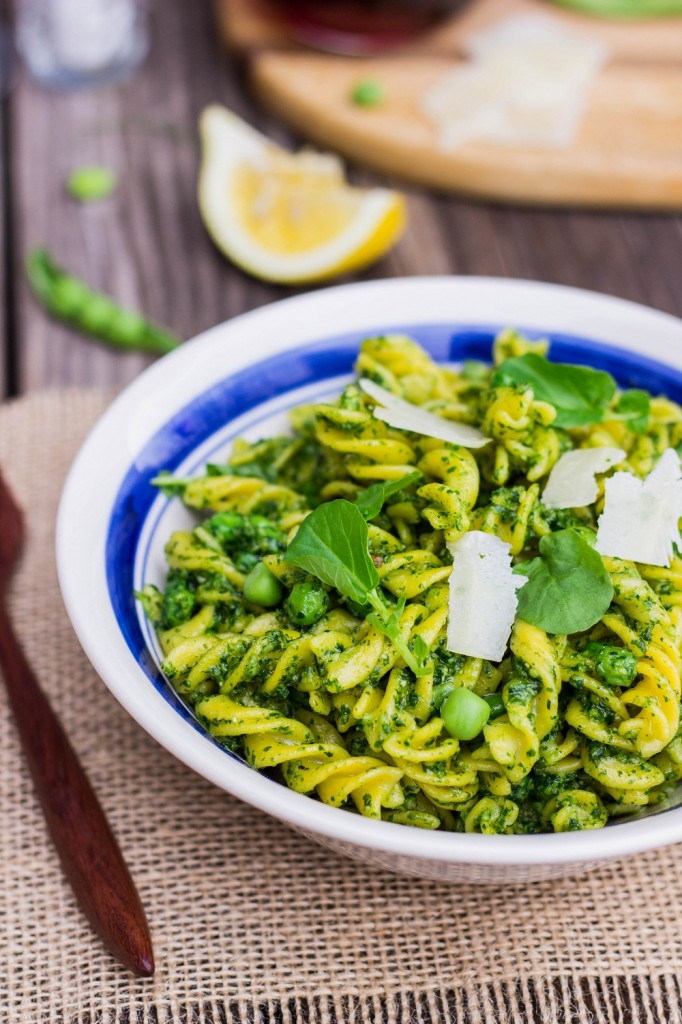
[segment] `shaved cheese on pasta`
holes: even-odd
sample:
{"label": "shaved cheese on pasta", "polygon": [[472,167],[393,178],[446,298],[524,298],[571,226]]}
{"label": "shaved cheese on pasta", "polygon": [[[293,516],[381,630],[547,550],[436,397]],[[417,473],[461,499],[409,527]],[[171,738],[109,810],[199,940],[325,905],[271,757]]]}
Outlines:
{"label": "shaved cheese on pasta", "polygon": [[598,496],[598,486],[595,475],[603,473],[626,458],[626,451],[615,447],[600,447],[598,448],[578,449],[565,453],[557,462],[551,472],[542,496],[543,504],[549,508],[580,508],[594,503]]}
{"label": "shaved cheese on pasta", "polygon": [[596,547],[600,554],[646,564],[665,567],[670,565],[674,552],[674,545],[680,543],[679,521],[682,516],[682,469],[679,456],[673,448],[667,448],[649,475],[643,481],[629,472],[618,472],[606,481],[604,510],[599,520]]}
{"label": "shaved cheese on pasta", "polygon": [[517,591],[527,582],[526,578],[512,572],[510,546],[495,536],[479,531],[470,531],[447,546],[453,556],[453,567],[450,579],[447,643],[448,650],[463,655],[499,662],[504,657],[514,621],[518,603]]}
{"label": "shaved cheese on pasta", "polygon": [[440,149],[452,150],[472,140],[510,146],[568,147],[576,140],[592,82],[608,58],[608,51],[601,41],[568,30],[554,18],[532,14],[514,16],[501,20],[469,38],[467,48],[470,60],[455,67],[424,96],[421,108],[436,127]]}
{"label": "shaved cheese on pasta", "polygon": [[367,378],[362,378],[359,382],[360,387],[377,403],[373,411],[374,416],[392,427],[420,434],[469,448],[480,448],[491,441],[478,429],[468,425],[448,420],[400,398]]}

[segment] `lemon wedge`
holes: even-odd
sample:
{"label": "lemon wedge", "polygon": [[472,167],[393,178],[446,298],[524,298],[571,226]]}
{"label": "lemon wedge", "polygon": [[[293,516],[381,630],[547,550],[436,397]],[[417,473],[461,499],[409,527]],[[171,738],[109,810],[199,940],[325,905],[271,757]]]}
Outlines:
{"label": "lemon wedge", "polygon": [[205,109],[200,118],[202,157],[198,188],[199,207],[206,227],[214,242],[231,260],[256,277],[275,282],[292,284],[316,282],[369,265],[391,248],[402,233],[406,220],[404,198],[398,193],[381,188],[361,189],[349,186],[344,179],[343,166],[335,156],[305,150],[295,155],[277,146],[224,107],[213,105]]}

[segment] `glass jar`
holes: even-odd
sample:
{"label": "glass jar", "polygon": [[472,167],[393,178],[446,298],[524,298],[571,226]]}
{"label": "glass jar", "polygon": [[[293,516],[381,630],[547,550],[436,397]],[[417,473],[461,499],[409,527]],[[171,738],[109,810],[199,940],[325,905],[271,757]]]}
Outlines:
{"label": "glass jar", "polygon": [[42,84],[55,88],[72,88],[113,83],[125,77],[140,64],[148,49],[148,14],[145,0],[21,0],[17,13],[16,45],[31,75]]}

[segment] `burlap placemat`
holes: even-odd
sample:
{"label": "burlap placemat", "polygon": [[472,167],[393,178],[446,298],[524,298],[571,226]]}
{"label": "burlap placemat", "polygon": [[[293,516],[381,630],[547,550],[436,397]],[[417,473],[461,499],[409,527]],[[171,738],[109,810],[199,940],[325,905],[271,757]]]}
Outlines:
{"label": "burlap placemat", "polygon": [[433,883],[395,876],[339,858],[204,782],[162,750],[125,714],[92,671],[71,630],[60,599],[53,562],[53,530],[56,505],[63,478],[79,443],[106,403],[106,397],[91,391],[40,395],[0,407],[0,462],[28,514],[29,544],[13,589],[12,610],[23,642],[78,751],[118,835],[146,905],[154,937],[157,971],[154,980],[135,980],[116,965],[90,933],[61,874],[23,765],[4,699],[0,697],[0,933],[6,937],[0,972],[0,1015],[13,1024],[239,1024],[243,1022],[381,1024],[452,1021],[464,1024],[570,1024],[680,1021],[682,977],[682,846],[628,859],[575,879],[527,886],[484,888]]}

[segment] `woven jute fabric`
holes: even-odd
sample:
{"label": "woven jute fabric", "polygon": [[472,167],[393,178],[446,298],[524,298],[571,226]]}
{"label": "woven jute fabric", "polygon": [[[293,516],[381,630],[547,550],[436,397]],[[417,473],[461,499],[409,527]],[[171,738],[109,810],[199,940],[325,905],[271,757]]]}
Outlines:
{"label": "woven jute fabric", "polygon": [[157,973],[153,980],[136,980],[119,967],[91,934],[62,875],[34,796],[4,700],[0,703],[0,1019],[15,1024],[313,1024],[338,1021],[347,1024],[431,1024],[443,1021],[465,1024],[628,1024],[633,1021],[669,1024],[682,1020],[682,846],[612,863],[576,879],[531,885],[488,888],[447,885],[396,876],[343,859],[214,788],[167,754],[130,719],[91,669],[67,621],[56,581],[53,536],[56,505],[66,471],[84,435],[106,405],[107,397],[91,391],[34,396],[0,407],[0,463],[26,512],[29,530],[25,555],[12,589],[11,610],[23,643],[89,774],[120,841],[147,909],[154,939]]}

